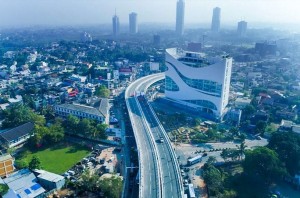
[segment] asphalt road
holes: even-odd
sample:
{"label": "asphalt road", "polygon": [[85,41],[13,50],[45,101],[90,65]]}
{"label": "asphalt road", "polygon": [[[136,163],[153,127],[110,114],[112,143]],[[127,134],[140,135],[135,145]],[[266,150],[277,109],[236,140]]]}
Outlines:
{"label": "asphalt road", "polygon": [[[172,159],[172,154],[170,150],[174,148],[169,148],[164,137],[163,133],[160,128],[159,125],[156,120],[149,107],[148,103],[144,101],[141,101],[140,103],[147,122],[150,128],[154,138],[156,141],[157,149],[161,166],[161,171],[162,185],[163,191],[162,197],[166,197],[175,198],[181,197],[181,194],[179,186],[179,181],[177,178],[176,166],[173,160]],[[164,143],[160,142],[160,138],[164,138]],[[180,174],[179,177],[181,177]]]}
{"label": "asphalt road", "polygon": [[137,80],[130,85],[126,91],[125,98],[127,101],[128,109],[130,116],[134,133],[138,148],[139,152],[140,167],[140,191],[139,195],[144,198],[149,197],[149,198],[160,197],[160,189],[158,171],[158,167],[157,160],[150,135],[145,125],[141,116],[141,112],[139,111],[135,97],[131,97],[135,92],[137,88],[142,81],[143,80]]}
{"label": "asphalt road", "polygon": [[[135,136],[140,154],[139,153],[140,161],[140,166],[144,167],[140,169],[142,177],[141,180],[142,189],[140,193],[140,197],[156,197],[177,198],[182,197],[181,186],[181,177],[177,171],[178,165],[176,159],[173,159],[172,150],[172,146],[167,143],[163,132],[155,118],[147,102],[141,97],[136,97],[142,92],[146,92],[146,89],[154,82],[163,78],[163,74],[156,74],[138,80],[132,83],[126,91],[126,95],[125,97],[129,106],[128,110],[131,111],[131,121],[135,132]],[[161,138],[165,139],[163,143],[159,141]]]}

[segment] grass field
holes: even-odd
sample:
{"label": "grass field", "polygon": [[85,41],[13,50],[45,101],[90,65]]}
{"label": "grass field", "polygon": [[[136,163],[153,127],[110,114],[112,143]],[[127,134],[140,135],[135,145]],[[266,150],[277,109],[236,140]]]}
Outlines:
{"label": "grass field", "polygon": [[19,158],[17,158],[17,160],[21,160],[27,163],[29,163],[32,158],[34,155],[38,157],[40,159],[42,168],[45,170],[55,173],[60,174],[64,173],[66,171],[83,158],[88,155],[89,151],[90,152],[88,148],[79,145],[73,144],[69,144],[63,143],[65,144],[60,144],[53,147],[42,150],[34,151],[28,151],[28,150],[21,153]]}

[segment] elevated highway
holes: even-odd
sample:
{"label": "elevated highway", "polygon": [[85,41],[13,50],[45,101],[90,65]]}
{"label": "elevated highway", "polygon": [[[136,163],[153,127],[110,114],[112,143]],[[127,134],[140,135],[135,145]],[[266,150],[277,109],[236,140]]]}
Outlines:
{"label": "elevated highway", "polygon": [[[140,179],[139,188],[139,197],[151,197],[178,198],[183,196],[183,189],[179,166],[173,149],[165,131],[163,128],[151,106],[144,96],[137,96],[137,93],[146,92],[149,86],[158,81],[164,79],[164,74],[160,73],[144,77],[135,81],[126,89],[125,98],[132,126],[138,147]],[[163,138],[163,142],[159,141]]]}

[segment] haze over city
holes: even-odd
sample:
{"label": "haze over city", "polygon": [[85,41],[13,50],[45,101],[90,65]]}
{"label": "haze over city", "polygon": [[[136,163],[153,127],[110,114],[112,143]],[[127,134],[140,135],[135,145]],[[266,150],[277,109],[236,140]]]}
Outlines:
{"label": "haze over city", "polygon": [[0,0],[0,198],[87,198],[210,198],[214,197],[231,198],[300,198],[300,23],[299,0]]}
{"label": "haze over city", "polygon": [[[139,17],[139,23],[166,23],[175,24],[175,16],[176,0],[112,0],[108,1],[100,0],[79,0],[75,1],[71,0],[54,1],[50,0],[9,0],[0,0],[0,27],[20,27],[36,25],[49,25],[54,26],[69,25],[86,25],[111,24],[111,19],[116,10],[117,14],[120,18],[120,24],[128,24],[128,14],[133,11],[138,13]],[[212,9],[217,6],[222,9],[222,25],[227,25],[231,26],[240,20],[245,20],[249,22],[249,27],[254,27],[263,23],[270,23],[280,27],[280,24],[296,24],[300,19],[300,14],[296,5],[300,2],[293,0],[287,0],[283,1],[279,0],[221,0],[186,0],[185,24],[209,24],[211,21]]]}

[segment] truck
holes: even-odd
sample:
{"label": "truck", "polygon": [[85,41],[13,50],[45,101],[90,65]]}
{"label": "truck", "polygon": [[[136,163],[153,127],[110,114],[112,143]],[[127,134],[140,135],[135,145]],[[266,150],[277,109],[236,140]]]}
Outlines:
{"label": "truck", "polygon": [[199,162],[201,162],[202,158],[202,155],[197,155],[199,156],[196,156],[187,160],[187,165],[189,165],[190,166]]}

